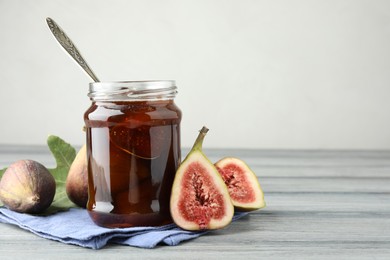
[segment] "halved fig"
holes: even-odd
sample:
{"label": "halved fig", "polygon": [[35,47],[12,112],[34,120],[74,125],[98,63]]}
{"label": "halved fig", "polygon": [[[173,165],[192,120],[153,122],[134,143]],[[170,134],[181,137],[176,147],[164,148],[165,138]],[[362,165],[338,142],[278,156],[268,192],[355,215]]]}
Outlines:
{"label": "halved fig", "polygon": [[241,160],[237,158],[231,157],[227,157],[222,159],[215,163],[217,169],[221,175],[227,187],[233,204],[235,208],[244,211],[249,211],[259,209],[265,207],[264,195],[260,185],[256,176],[252,170],[248,167],[246,163]]}
{"label": "halved fig", "polygon": [[222,228],[229,224],[232,220],[234,209],[226,185],[215,167],[204,154],[202,151],[202,146],[203,140],[208,130],[205,126],[200,131],[199,135],[193,147],[190,152],[177,170],[173,184],[170,202],[170,209],[172,217],[175,223],[180,227],[187,230],[194,230],[217,229]]}

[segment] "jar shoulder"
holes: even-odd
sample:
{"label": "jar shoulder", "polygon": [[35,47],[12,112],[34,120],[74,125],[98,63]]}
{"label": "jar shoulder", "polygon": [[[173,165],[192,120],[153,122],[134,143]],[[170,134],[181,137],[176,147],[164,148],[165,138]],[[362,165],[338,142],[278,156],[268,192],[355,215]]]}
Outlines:
{"label": "jar shoulder", "polygon": [[144,120],[167,119],[181,119],[182,113],[178,106],[172,101],[168,102],[98,102],[92,103],[85,113],[83,117],[87,120],[107,120],[112,119],[116,117],[130,117],[144,118]]}

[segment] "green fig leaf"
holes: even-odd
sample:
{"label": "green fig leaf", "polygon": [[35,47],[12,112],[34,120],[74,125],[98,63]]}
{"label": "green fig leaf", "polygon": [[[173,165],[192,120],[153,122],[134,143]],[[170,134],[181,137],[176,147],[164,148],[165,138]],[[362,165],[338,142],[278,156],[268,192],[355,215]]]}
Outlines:
{"label": "green fig leaf", "polygon": [[74,203],[70,201],[67,195],[65,186],[68,173],[71,165],[76,156],[76,150],[71,145],[60,138],[54,135],[50,135],[47,140],[48,147],[53,155],[56,162],[56,168],[48,169],[54,177],[56,182],[56,193],[53,202],[44,214],[51,214],[59,211],[63,211],[68,209],[72,207],[77,207]]}

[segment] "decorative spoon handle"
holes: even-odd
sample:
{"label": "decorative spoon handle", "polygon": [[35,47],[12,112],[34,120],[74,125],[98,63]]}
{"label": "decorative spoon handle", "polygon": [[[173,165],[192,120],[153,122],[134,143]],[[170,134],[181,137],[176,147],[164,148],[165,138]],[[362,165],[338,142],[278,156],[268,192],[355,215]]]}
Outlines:
{"label": "decorative spoon handle", "polygon": [[47,23],[52,33],[56,39],[60,44],[70,55],[84,70],[95,82],[99,82],[99,80],[88,65],[74,44],[71,40],[65,33],[57,24],[54,20],[48,17],[49,18],[46,18]]}

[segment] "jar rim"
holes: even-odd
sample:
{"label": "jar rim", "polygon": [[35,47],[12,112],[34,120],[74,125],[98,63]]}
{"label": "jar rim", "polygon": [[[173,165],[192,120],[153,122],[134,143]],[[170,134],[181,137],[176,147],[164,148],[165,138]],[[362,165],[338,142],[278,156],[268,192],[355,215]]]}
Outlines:
{"label": "jar rim", "polygon": [[174,80],[141,80],[139,81],[122,81],[100,82],[91,82],[89,85],[89,91],[88,95],[92,101],[113,101],[136,100],[147,100],[168,99],[172,99],[176,96],[177,92],[177,88]]}

